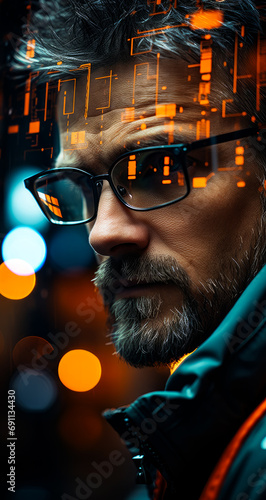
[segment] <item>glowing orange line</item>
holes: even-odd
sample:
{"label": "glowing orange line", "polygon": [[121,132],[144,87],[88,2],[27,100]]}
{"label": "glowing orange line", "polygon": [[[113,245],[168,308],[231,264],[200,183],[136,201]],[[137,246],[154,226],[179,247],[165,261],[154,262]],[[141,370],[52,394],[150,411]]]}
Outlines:
{"label": "glowing orange line", "polygon": [[112,76],[118,76],[112,74],[112,70],[110,70],[110,75],[108,76],[103,77],[99,77],[95,78],[95,80],[98,79],[110,78],[109,88],[109,92],[108,105],[104,107],[100,107],[96,108],[97,110],[102,109],[100,110],[107,109],[110,107],[111,97],[111,88],[112,80]]}
{"label": "glowing orange line", "polygon": [[210,136],[210,120],[207,120],[206,123],[206,138],[209,138]]}
{"label": "glowing orange line", "polygon": [[155,79],[156,81],[156,88],[155,105],[157,105],[158,95],[159,74],[159,59],[160,55],[161,54],[157,53],[157,61],[156,74],[154,75],[150,75],[149,72],[149,67],[150,69],[149,63],[145,62],[146,63],[139,63],[135,65],[134,66],[133,86],[132,104],[135,104],[135,90],[137,71],[137,67],[142,66],[147,66],[147,80]]}
{"label": "glowing orange line", "polygon": [[157,59],[156,76],[156,86],[155,95],[156,93],[155,98],[155,106],[157,105],[158,101],[158,93],[159,77],[159,63],[160,53],[157,53]]}
{"label": "glowing orange line", "polygon": [[91,68],[91,64],[89,64],[88,67],[87,79],[86,86],[85,107],[84,116],[85,120],[87,118],[89,102],[90,86]]}
{"label": "glowing orange line", "polygon": [[210,478],[199,500],[213,500],[217,499],[220,491],[229,469],[239,450],[243,443],[254,426],[266,413],[266,400],[264,400],[252,413],[242,425],[227,447]]}
{"label": "glowing orange line", "polygon": [[[151,30],[141,31],[137,30],[137,33],[140,34],[147,33],[151,33],[151,35],[156,31],[162,31],[160,32],[166,31],[166,30],[175,28],[185,26],[187,27],[187,25],[183,23],[182,24],[170,26],[168,26],[160,28],[155,28]],[[143,38],[141,37],[133,37],[134,39],[137,38]]]}
{"label": "glowing orange line", "polygon": [[238,74],[237,79],[239,79],[251,78],[253,76],[250,74],[246,75],[239,75]]}
{"label": "glowing orange line", "polygon": [[46,121],[47,117],[47,106],[48,96],[48,92],[49,82],[46,82],[45,98],[44,116],[44,121]]}
{"label": "glowing orange line", "polygon": [[26,92],[25,94],[24,109],[24,116],[28,116],[29,114],[30,97],[30,92]]}
{"label": "glowing orange line", "polygon": [[138,65],[134,65],[134,69],[133,84],[133,93],[132,100],[132,104],[135,104],[135,90],[136,74],[136,66]]}
{"label": "glowing orange line", "polygon": [[61,85],[62,83],[67,82],[73,81],[74,82],[73,95],[73,110],[69,112],[66,113],[65,110],[66,96],[64,96],[63,112],[63,116],[64,115],[74,114],[75,104],[76,85],[76,78],[72,78],[74,79],[60,80],[58,82],[58,91],[60,91]]}
{"label": "glowing orange line", "polygon": [[[187,27],[187,25],[182,23],[183,24],[172,26],[168,26],[161,28],[157,28],[152,30],[144,31],[143,32],[137,31],[140,35],[140,36],[133,37],[127,41],[131,41],[130,52],[130,56],[135,55],[147,53],[151,52],[151,47],[149,50],[138,52],[134,52],[134,40],[149,37],[155,35],[155,32],[159,31],[159,32],[163,33],[168,30],[170,29],[174,29],[178,27],[183,27],[181,26]],[[148,33],[146,34],[143,33]]]}
{"label": "glowing orange line", "polygon": [[235,166],[233,167],[218,167],[218,169],[216,170],[221,171],[237,171],[241,170],[239,171],[243,170],[243,167]]}
{"label": "glowing orange line", "polygon": [[[166,11],[155,12],[155,8],[153,12],[154,13],[149,14],[149,16],[151,16],[163,14],[167,14],[172,8],[173,6],[171,1],[169,7]],[[161,4],[161,0],[157,0],[156,2],[156,6],[157,5]],[[177,0],[175,0],[174,4],[174,8],[176,8],[177,4]],[[151,5],[151,3],[148,4]]]}

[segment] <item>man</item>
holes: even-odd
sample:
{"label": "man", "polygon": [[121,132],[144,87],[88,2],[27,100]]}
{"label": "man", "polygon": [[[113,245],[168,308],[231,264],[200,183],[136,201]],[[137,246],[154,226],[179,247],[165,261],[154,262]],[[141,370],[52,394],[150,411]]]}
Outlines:
{"label": "man", "polygon": [[[265,138],[263,130],[264,112],[265,41],[263,31],[264,2],[220,0],[178,2],[142,1],[130,2],[49,2],[34,16],[32,29],[36,34],[36,50],[31,69],[49,73],[59,79],[58,117],[61,131],[61,151],[54,169],[37,175],[26,181],[48,219],[57,224],[87,223],[90,242],[100,262],[95,281],[107,306],[112,337],[118,355],[136,367],[166,365],[173,367],[185,355],[192,353],[169,378],[165,392],[144,395],[128,407],[106,412],[106,417],[137,456],[138,480],[147,483],[152,498],[175,499],[230,499],[265,498],[266,478],[264,403],[252,414],[265,397],[265,283],[264,158]],[[226,448],[221,464],[205,488],[208,478]],[[231,447],[225,448],[241,426]]]}

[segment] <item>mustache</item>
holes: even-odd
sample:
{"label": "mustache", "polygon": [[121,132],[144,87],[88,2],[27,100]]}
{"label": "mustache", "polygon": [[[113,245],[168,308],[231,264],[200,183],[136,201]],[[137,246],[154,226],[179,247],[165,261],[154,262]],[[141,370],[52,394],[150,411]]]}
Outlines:
{"label": "mustache", "polygon": [[179,264],[176,259],[170,256],[144,256],[138,257],[130,255],[120,260],[116,260],[111,257],[107,260],[101,263],[95,274],[94,283],[103,297],[105,302],[110,303],[115,294],[127,287],[132,285],[157,283],[172,284],[176,285],[183,292],[185,296],[191,298],[191,281],[187,273]]}

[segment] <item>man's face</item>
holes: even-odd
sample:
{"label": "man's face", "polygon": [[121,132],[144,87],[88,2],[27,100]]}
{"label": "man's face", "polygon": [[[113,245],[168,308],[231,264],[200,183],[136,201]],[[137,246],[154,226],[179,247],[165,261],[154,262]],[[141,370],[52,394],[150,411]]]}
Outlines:
{"label": "man's face", "polygon": [[[223,164],[216,166],[215,172],[206,165],[206,172],[197,171],[197,166],[190,169],[192,189],[188,197],[177,203],[158,209],[146,212],[130,210],[118,200],[107,181],[103,182],[96,219],[89,224],[89,241],[98,256],[100,264],[96,281],[109,310],[113,341],[119,354],[131,364],[141,366],[172,362],[196,348],[217,326],[263,263],[261,228],[261,198],[258,167],[248,138],[239,142],[233,141],[223,146]],[[200,102],[199,91],[200,74],[182,61],[146,59],[97,70],[80,79],[79,83],[86,91],[76,93],[74,115],[66,115],[68,85],[59,102],[62,150],[56,166],[75,166],[96,175],[106,173],[116,158],[125,152],[148,146],[187,142],[252,126],[252,122],[242,116],[222,117],[222,98],[217,97],[219,90],[217,79],[211,82],[211,91],[207,98],[210,104]],[[259,242],[259,251],[253,250]]]}

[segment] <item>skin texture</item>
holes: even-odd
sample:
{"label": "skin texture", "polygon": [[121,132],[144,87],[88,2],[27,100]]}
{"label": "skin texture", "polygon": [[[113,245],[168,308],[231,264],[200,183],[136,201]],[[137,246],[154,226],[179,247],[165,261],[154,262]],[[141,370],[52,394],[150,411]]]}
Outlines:
{"label": "skin texture", "polygon": [[[196,347],[218,324],[245,287],[250,277],[249,266],[254,246],[258,239],[262,211],[258,178],[259,170],[250,147],[243,169],[219,172],[210,178],[205,188],[193,189],[187,198],[170,206],[148,212],[136,212],[127,208],[116,198],[107,181],[104,181],[99,203],[97,218],[89,224],[89,241],[98,256],[99,263],[110,259],[121,271],[120,262],[126,259],[172,259],[184,272],[188,280],[188,292],[192,302],[196,299],[202,333],[193,332],[194,340],[186,344],[185,350]],[[110,107],[104,110],[97,109],[97,103],[107,101],[110,78],[105,81],[101,77],[109,74],[110,68],[102,68],[93,73],[90,97],[91,106],[86,127],[86,148],[81,149],[77,143],[68,151],[66,137],[72,132],[84,129],[84,93],[76,94],[75,114],[69,127],[66,126],[66,116],[62,114],[62,96],[58,106],[60,123],[62,150],[56,166],[75,166],[96,175],[107,172],[113,161],[125,151],[156,144],[166,144],[169,140],[169,123],[174,120],[174,143],[195,141],[197,122],[202,119],[202,110],[206,110],[210,123],[210,136],[252,126],[249,117],[221,118],[221,108],[217,98],[219,86],[217,81],[212,81],[212,93],[207,110],[196,101],[198,82],[189,87],[187,83],[187,62],[160,60],[160,74],[157,99],[158,103],[176,103],[178,112],[175,117],[163,117],[156,115],[155,100],[155,81],[144,76],[136,79],[134,90],[135,104],[134,121],[121,122],[121,114],[132,105],[132,85],[135,61],[114,66],[112,70],[117,79],[113,79]],[[157,309],[156,318],[148,317],[146,322],[155,330],[166,320],[172,319],[176,310],[182,313],[184,289],[166,279],[163,283],[144,283],[123,287],[118,294],[114,294],[111,302],[132,300],[141,297],[157,297]],[[212,282],[216,284],[216,296],[220,287],[228,289],[220,296],[222,301],[215,311],[211,304],[213,292]],[[228,165],[234,163],[234,144],[227,151]],[[160,354],[158,360],[139,363],[135,360],[126,359],[135,365],[160,363]],[[184,354],[181,343],[172,357],[176,359]],[[150,63],[149,72],[154,75],[156,70],[156,61],[146,60]],[[237,183],[242,180],[246,184],[244,188],[238,187]],[[208,314],[208,329],[202,316]],[[216,104],[216,112],[209,111]],[[256,272],[263,265],[259,261]],[[144,122],[147,128],[140,128]]]}

